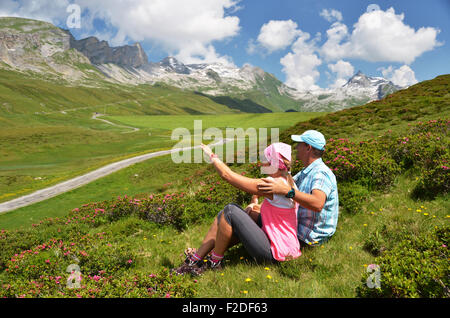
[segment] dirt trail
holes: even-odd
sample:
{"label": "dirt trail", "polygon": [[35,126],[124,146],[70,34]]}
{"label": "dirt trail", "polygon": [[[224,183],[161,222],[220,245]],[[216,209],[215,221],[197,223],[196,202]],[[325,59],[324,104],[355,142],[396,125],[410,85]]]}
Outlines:
{"label": "dirt trail", "polygon": [[92,117],[92,119],[99,120],[111,125],[119,127],[127,128],[132,129],[131,131],[121,132],[124,133],[129,133],[139,131],[140,129],[135,127],[120,125],[116,124],[105,119],[99,118],[97,117],[102,116],[104,116],[104,114],[96,113],[94,113]]}

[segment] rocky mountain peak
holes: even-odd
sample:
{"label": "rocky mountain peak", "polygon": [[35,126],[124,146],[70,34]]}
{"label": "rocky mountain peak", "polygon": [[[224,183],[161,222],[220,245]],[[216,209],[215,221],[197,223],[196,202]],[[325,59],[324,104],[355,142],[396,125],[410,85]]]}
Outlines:
{"label": "rocky mountain peak", "polygon": [[70,44],[72,48],[76,49],[86,56],[90,60],[92,64],[104,64],[111,63],[126,67],[139,67],[148,63],[148,57],[140,44],[136,43],[132,45],[127,45],[116,47],[110,47],[107,41],[101,41],[95,37],[92,36],[81,40],[77,40],[71,36]]}
{"label": "rocky mountain peak", "polygon": [[190,74],[190,71],[188,67],[187,67],[182,63],[178,61],[175,57],[170,56],[165,58],[158,63],[157,64],[164,69],[169,72],[174,72],[180,74]]}
{"label": "rocky mountain peak", "polygon": [[352,76],[344,86],[350,86],[369,87],[371,84],[371,80],[364,74],[359,70],[356,74]]}

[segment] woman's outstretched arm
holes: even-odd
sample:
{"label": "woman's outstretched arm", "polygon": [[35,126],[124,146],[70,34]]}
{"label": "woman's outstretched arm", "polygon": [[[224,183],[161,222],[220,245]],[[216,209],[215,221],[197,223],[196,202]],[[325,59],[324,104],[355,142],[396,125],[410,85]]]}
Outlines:
{"label": "woman's outstretched arm", "polygon": [[273,196],[272,194],[268,195],[258,190],[257,185],[261,183],[261,179],[255,179],[246,177],[233,171],[223,162],[216,156],[214,154],[208,146],[202,144],[201,146],[204,152],[210,157],[211,161],[219,175],[223,179],[233,186],[246,192],[255,195],[267,197],[272,198]]}

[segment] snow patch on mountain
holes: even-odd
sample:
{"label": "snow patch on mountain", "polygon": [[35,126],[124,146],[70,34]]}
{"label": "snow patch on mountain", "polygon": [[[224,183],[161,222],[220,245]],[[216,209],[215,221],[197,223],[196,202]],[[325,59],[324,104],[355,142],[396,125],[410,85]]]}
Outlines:
{"label": "snow patch on mountain", "polygon": [[301,106],[304,111],[334,111],[355,106],[364,104],[374,100],[379,100],[396,91],[402,88],[381,77],[370,77],[359,71],[349,79],[348,82],[341,87],[334,89],[322,89],[304,92],[290,91],[294,98],[300,102]]}

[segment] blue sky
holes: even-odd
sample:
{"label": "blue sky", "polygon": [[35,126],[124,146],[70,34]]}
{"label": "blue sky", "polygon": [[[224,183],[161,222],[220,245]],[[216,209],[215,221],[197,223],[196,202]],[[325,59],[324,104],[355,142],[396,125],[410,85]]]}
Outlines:
{"label": "blue sky", "polygon": [[[93,35],[108,41],[114,46],[141,42],[151,62],[156,62],[169,55],[175,56],[184,63],[219,62],[240,67],[246,63],[263,68],[287,84],[300,90],[338,87],[359,70],[368,75],[385,77],[402,86],[409,85],[441,75],[450,73],[450,0],[419,1],[415,0],[378,1],[352,0],[194,0],[40,0],[1,0],[0,5],[0,16],[18,16],[45,20],[70,31],[78,39]],[[74,3],[80,10],[79,28],[67,22],[70,16],[77,13],[68,7]]]}

